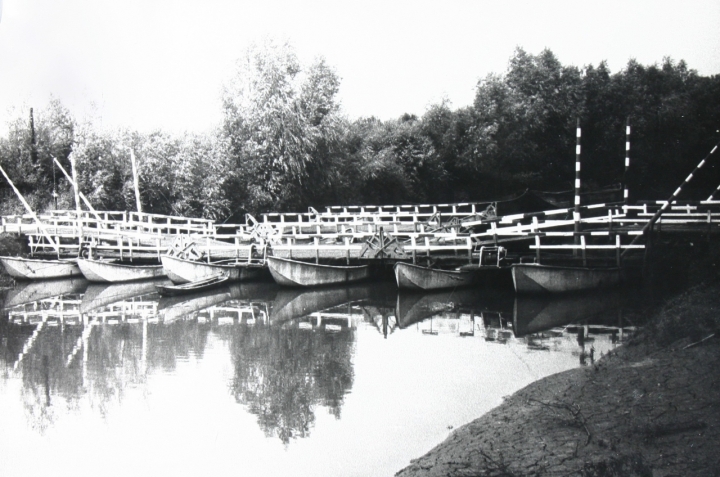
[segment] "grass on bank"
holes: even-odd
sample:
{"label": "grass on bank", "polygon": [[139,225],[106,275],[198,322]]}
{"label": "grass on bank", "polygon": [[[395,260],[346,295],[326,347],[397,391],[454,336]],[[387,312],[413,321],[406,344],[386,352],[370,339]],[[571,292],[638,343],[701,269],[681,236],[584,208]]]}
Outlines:
{"label": "grass on bank", "polygon": [[661,346],[667,346],[679,340],[687,338],[692,342],[697,342],[713,334],[717,337],[720,330],[720,282],[713,281],[695,286],[670,299],[653,318],[648,321],[636,338],[635,342],[643,341]]}

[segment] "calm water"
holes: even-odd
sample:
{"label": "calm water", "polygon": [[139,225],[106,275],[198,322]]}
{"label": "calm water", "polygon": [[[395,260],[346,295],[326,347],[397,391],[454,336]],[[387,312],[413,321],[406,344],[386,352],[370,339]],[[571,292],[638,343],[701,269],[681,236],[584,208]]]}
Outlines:
{"label": "calm water", "polygon": [[77,280],[21,285],[7,294],[0,326],[0,476],[195,475],[391,475],[443,440],[452,430],[500,404],[503,397],[544,376],[585,364],[616,346],[626,335],[620,297],[612,293],[554,300],[516,299],[511,293],[473,290],[426,294],[399,294],[392,283],[307,291],[281,289],[270,283],[240,284],[208,294],[169,299],[153,294],[155,282],[102,286]]}

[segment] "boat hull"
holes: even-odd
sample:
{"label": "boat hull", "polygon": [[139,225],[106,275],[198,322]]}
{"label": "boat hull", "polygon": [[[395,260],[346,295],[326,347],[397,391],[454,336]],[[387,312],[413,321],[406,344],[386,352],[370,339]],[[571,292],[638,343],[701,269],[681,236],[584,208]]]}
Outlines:
{"label": "boat hull", "polygon": [[164,277],[165,273],[162,265],[131,265],[87,259],[78,259],[78,265],[83,275],[90,281],[96,282],[113,283],[148,279]]}
{"label": "boat hull", "polygon": [[267,261],[270,272],[277,283],[282,286],[299,287],[307,287],[333,285],[357,282],[368,278],[370,274],[370,269],[368,265],[354,266],[339,266],[316,264],[275,257],[268,257]]}
{"label": "boat hull", "polygon": [[221,273],[229,278],[229,281],[247,280],[259,277],[262,271],[262,267],[252,266],[245,266],[241,264],[226,264],[210,263],[181,259],[176,257],[166,256],[162,256],[161,261],[166,274],[174,283],[179,284],[199,281]]}
{"label": "boat hull", "polygon": [[435,290],[467,286],[472,285],[475,275],[474,271],[458,270],[447,270],[435,269],[402,262],[397,262],[394,267],[396,282],[400,289],[415,290]]}
{"label": "boat hull", "polygon": [[610,288],[619,285],[622,279],[621,268],[591,268],[552,266],[534,264],[517,264],[512,266],[512,274],[516,293],[561,293],[577,291]]}
{"label": "boat hull", "polygon": [[64,278],[78,276],[82,276],[76,260],[51,260],[29,259],[18,257],[0,257],[0,260],[9,275],[17,279],[32,280],[40,280],[58,278]]}

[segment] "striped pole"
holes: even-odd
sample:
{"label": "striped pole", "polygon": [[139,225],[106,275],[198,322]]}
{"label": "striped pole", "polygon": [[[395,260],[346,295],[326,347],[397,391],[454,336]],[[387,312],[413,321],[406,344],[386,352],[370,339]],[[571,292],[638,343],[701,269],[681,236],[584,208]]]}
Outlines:
{"label": "striped pole", "polygon": [[[700,162],[692,172],[687,177],[681,186],[678,187],[673,194],[654,215],[647,224],[643,227],[642,231],[643,233],[650,229],[665,211],[671,206],[682,191],[682,187],[689,183],[693,178],[705,164],[712,154],[714,154],[720,145],[719,141],[712,149]],[[631,245],[636,243],[642,235],[638,235],[631,243]],[[631,249],[626,249],[623,255],[629,250]]]}
{"label": "striped pole", "polygon": [[623,180],[624,188],[624,193],[623,200],[625,206],[629,205],[628,178],[627,179],[630,162],[630,136],[631,132],[630,119],[628,116],[626,123],[626,139],[625,148],[626,152],[625,159],[625,164]]}
{"label": "striped pole", "polygon": [[[578,117],[576,124],[576,151],[575,174],[575,185],[574,208],[574,232],[579,233],[581,230],[580,215],[580,197],[581,181],[580,177],[581,165],[581,134],[580,121]],[[575,235],[575,243],[578,244],[580,239],[579,235]],[[577,250],[575,250],[575,254],[577,254]]]}
{"label": "striped pole", "polygon": [[714,196],[719,190],[720,192],[720,184],[712,194],[705,200],[710,201],[714,200]]}

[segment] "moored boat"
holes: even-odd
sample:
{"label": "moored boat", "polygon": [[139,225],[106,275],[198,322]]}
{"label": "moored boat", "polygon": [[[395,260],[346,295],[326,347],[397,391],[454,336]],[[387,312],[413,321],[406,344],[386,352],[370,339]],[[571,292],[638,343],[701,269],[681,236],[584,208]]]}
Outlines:
{"label": "moored boat", "polygon": [[189,282],[178,285],[157,285],[156,288],[158,292],[161,296],[175,296],[200,292],[216,288],[225,284],[230,280],[228,276],[221,273],[197,281]]}
{"label": "moored boat", "polygon": [[126,264],[110,261],[106,261],[80,258],[78,261],[78,265],[83,275],[89,280],[95,282],[108,282],[113,283],[140,280],[163,277],[166,275],[162,265],[134,265]]}
{"label": "moored boat", "polygon": [[5,256],[0,259],[8,274],[16,279],[33,280],[40,280],[58,278],[64,278],[83,275],[79,268],[76,259],[56,259],[52,260]]}
{"label": "moored boat", "polygon": [[236,261],[204,262],[184,259],[167,255],[161,257],[162,265],[167,275],[173,282],[178,284],[198,281],[221,273],[228,277],[228,281],[246,280],[256,278],[262,273],[263,265],[250,264]]}
{"label": "moored boat", "polygon": [[516,293],[561,293],[575,291],[607,288],[618,286],[622,279],[622,270],[618,268],[593,268],[531,264],[514,264],[511,269]]}
{"label": "moored boat", "polygon": [[371,268],[367,265],[355,266],[318,264],[276,257],[268,257],[267,261],[270,272],[277,283],[283,286],[300,287],[308,287],[350,283],[360,281],[369,277]]}
{"label": "moored boat", "polygon": [[475,272],[470,270],[449,270],[426,267],[403,262],[397,262],[394,266],[394,270],[397,284],[400,289],[417,290],[433,290],[458,287],[471,285],[475,277]]}

